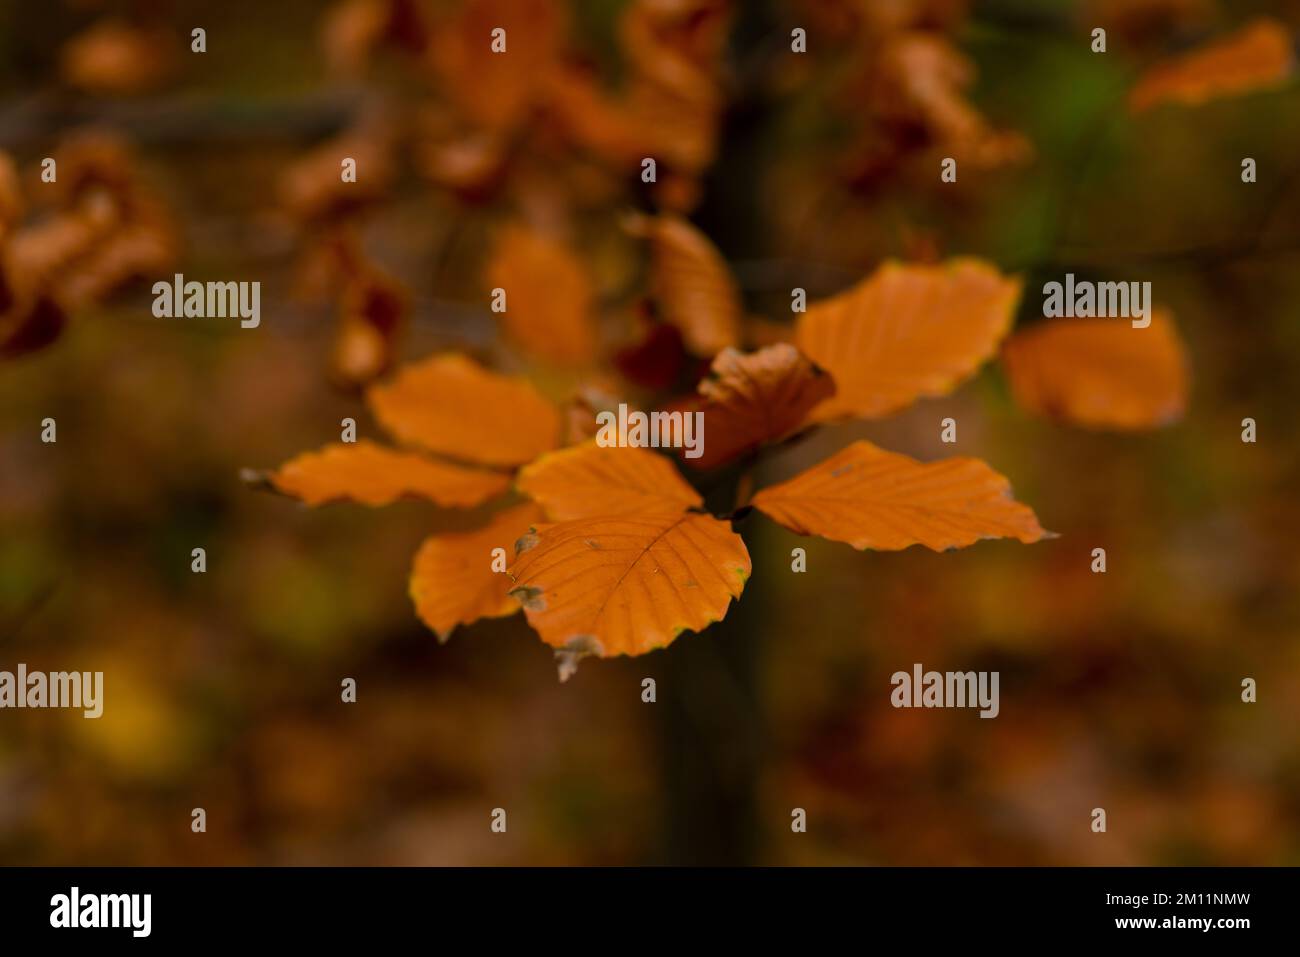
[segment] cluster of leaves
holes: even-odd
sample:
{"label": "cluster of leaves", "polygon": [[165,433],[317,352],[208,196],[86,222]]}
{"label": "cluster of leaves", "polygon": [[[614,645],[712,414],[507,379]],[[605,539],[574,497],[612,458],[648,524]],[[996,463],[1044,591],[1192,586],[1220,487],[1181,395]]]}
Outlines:
{"label": "cluster of leaves", "polygon": [[176,234],[161,203],[146,187],[127,146],[117,137],[103,133],[82,133],[68,137],[51,158],[59,175],[52,181],[40,181],[43,169],[33,169],[27,177],[35,184],[25,190],[15,162],[0,152],[0,357],[17,356],[45,346],[59,335],[69,314],[92,303],[101,302],[132,280],[151,276],[168,269],[177,254]]}
{"label": "cluster of leaves", "polygon": [[[362,385],[387,370],[409,311],[407,299],[367,252],[360,237],[369,213],[422,186],[453,196],[467,216],[493,205],[527,211],[528,233],[507,225],[498,231],[489,277],[517,269],[563,284],[558,299],[571,316],[551,339],[537,333],[531,316],[512,313],[509,326],[549,358],[567,364],[591,360],[593,336],[574,316],[591,291],[559,241],[574,230],[573,217],[585,209],[609,210],[635,199],[641,160],[654,156],[657,165],[653,201],[662,210],[687,211],[699,200],[699,179],[715,156],[723,98],[721,67],[730,5],[719,0],[629,3],[618,17],[619,82],[609,82],[576,50],[571,33],[578,7],[549,0],[478,0],[438,6],[407,0],[341,0],[325,16],[322,35],[325,58],[338,75],[350,78],[394,64],[404,79],[401,88],[354,126],[319,146],[286,171],[281,187],[282,204],[304,236],[301,289],[311,297],[337,297],[341,311],[331,371],[343,384]],[[351,157],[362,172],[355,183],[340,181],[341,157]],[[493,30],[501,31],[506,54],[494,54],[488,46]]]}
{"label": "cluster of leaves", "polygon": [[[404,448],[342,443],[295,459],[267,476],[274,487],[314,504],[344,497],[375,506],[412,494],[446,507],[473,507],[514,489],[528,500],[508,506],[475,534],[430,538],[418,554],[411,588],[420,616],[438,633],[519,607],[568,665],[582,654],[640,653],[720,618],[750,573],[744,543],[729,525],[755,509],[801,534],[820,534],[864,548],[961,547],[986,536],[1035,541],[1044,534],[1031,511],[1009,499],[1007,481],[979,460],[956,459],[925,465],[859,442],[790,481],[750,494],[749,471],[763,452],[825,422],[893,414],[919,398],[945,395],[998,353],[1014,397],[1027,409],[1089,427],[1132,429],[1163,425],[1181,416],[1189,393],[1185,350],[1166,309],[1144,331],[1106,320],[1055,320],[1011,332],[1020,283],[986,262],[962,257],[942,264],[884,264],[852,288],[808,307],[792,327],[748,316],[737,283],[714,243],[688,220],[719,147],[722,118],[734,86],[726,46],[734,8],[724,0],[630,0],[616,16],[617,68],[592,62],[575,41],[579,7],[552,0],[471,0],[442,6],[414,0],[339,0],[322,23],[325,59],[342,76],[400,66],[399,91],[351,128],[313,149],[284,174],[279,199],[303,235],[302,276],[341,304],[333,373],[363,388],[377,419]],[[850,185],[875,183],[910,160],[953,154],[977,170],[1021,165],[1034,156],[1027,139],[987,121],[967,98],[975,72],[954,41],[966,4],[921,0],[913,3],[800,6],[817,36],[850,57],[836,97],[854,128],[834,173]],[[175,238],[120,142],[79,139],[61,159],[54,215],[26,225],[16,173],[0,162],[0,349],[14,354],[50,341],[67,309],[169,266]],[[408,289],[366,249],[361,228],[368,212],[405,194],[411,171],[470,210],[491,208],[494,218],[479,285],[508,290],[509,306],[499,315],[506,342],[542,369],[565,369],[567,394],[554,403],[529,381],[492,372],[461,354],[442,354],[406,367],[383,385],[411,307]],[[1132,110],[1198,102],[1278,84],[1293,68],[1290,36],[1280,24],[1267,20],[1144,71],[1130,93]],[[729,511],[709,514],[700,493],[667,460],[648,451],[591,444],[594,413],[630,398],[643,408],[704,412],[705,456],[683,464],[709,477],[736,468],[742,493]],[[175,50],[154,25],[104,21],[67,45],[63,71],[69,84],[99,93],[130,94],[154,87],[172,70]],[[614,297],[592,263],[600,251],[576,224],[583,212],[621,224],[634,279]],[[630,314],[639,322],[640,339],[620,348],[607,327]],[[494,571],[485,555],[519,541],[508,575]],[[488,38],[499,28],[509,40],[505,56],[491,51]],[[653,184],[637,175],[648,156],[658,164]],[[338,175],[344,157],[361,172],[353,181]]]}
{"label": "cluster of leaves", "polygon": [[[503,509],[477,532],[428,538],[416,556],[409,589],[420,617],[442,637],[461,624],[522,609],[543,640],[557,649],[564,677],[582,655],[641,654],[721,618],[745,585],[752,566],[743,541],[731,525],[754,508],[797,533],[822,536],[863,548],[895,550],[919,543],[936,550],[963,547],[983,538],[1010,537],[1029,544],[1046,534],[1029,508],[1010,499],[1008,480],[977,459],[957,458],[924,464],[860,440],[788,481],[764,488],[722,516],[705,512],[703,498],[667,458],[643,448],[599,445],[591,439],[561,445],[561,412],[526,381],[489,372],[461,354],[443,354],[406,367],[392,382],[371,386],[366,395],[377,421],[400,442],[421,452],[385,448],[370,442],[338,443],[290,461],[266,477],[275,488],[313,505],[341,498],[379,506],[407,493],[450,507],[476,505],[514,486],[529,501]],[[707,476],[737,463],[747,472],[763,452],[819,424],[853,416],[886,416],[921,397],[947,394],[992,355],[1011,324],[1020,284],[977,260],[958,260],[943,266],[886,265],[854,288],[811,305],[794,327],[795,341],[746,352],[724,346],[694,397],[667,404],[703,415],[706,454],[690,463]],[[507,571],[491,561],[495,549],[515,555]]]}
{"label": "cluster of leaves", "polygon": [[[563,679],[584,655],[640,654],[722,618],[751,573],[750,555],[733,525],[756,510],[799,534],[824,536],[862,549],[955,548],[997,536],[1033,543],[1047,535],[1030,509],[1010,498],[1008,480],[977,459],[957,458],[925,464],[860,441],[787,481],[752,493],[751,470],[764,453],[826,422],[891,415],[920,398],[946,395],[998,353],[1014,397],[1027,409],[1085,427],[1141,430],[1177,420],[1187,405],[1186,352],[1166,308],[1144,330],[1107,319],[1048,320],[1010,335],[1021,285],[987,262],[963,257],[937,265],[886,263],[851,289],[808,306],[790,327],[746,315],[737,283],[714,244],[682,215],[716,137],[718,59],[725,4],[629,4],[620,34],[635,78],[616,102],[565,60],[561,8],[530,0],[472,0],[435,29],[408,2],[345,0],[329,18],[331,58],[356,70],[385,40],[403,48],[451,90],[450,121],[420,149],[429,169],[456,169],[460,178],[444,182],[466,195],[501,189],[524,213],[498,228],[483,267],[482,286],[509,292],[502,329],[515,350],[548,367],[576,370],[589,379],[557,405],[525,379],[494,373],[461,354],[440,354],[406,367],[389,383],[368,386],[366,397],[377,420],[404,448],[340,443],[297,457],[264,477],[275,488],[313,505],[342,498],[377,506],[410,494],[446,507],[471,507],[514,490],[520,497],[475,532],[430,537],[416,555],[409,588],[419,615],[443,640],[459,625],[520,610],[557,655]],[[897,123],[925,128],[925,143],[990,166],[1026,160],[1031,151],[1018,135],[996,132],[961,98],[971,71],[944,34],[956,19],[914,4],[889,12],[867,7],[857,12],[845,34],[874,51],[849,87],[870,93],[871,143]],[[657,150],[675,178],[650,194],[659,211],[621,216],[625,233],[642,242],[644,339],[619,351],[602,340],[602,302],[592,273],[551,213],[581,203],[575,194],[540,204],[526,164],[593,154],[613,169]],[[1153,67],[1132,90],[1135,111],[1164,102],[1191,103],[1276,83],[1291,67],[1277,48],[1279,26],[1265,21],[1202,51]],[[641,407],[704,415],[704,455],[681,463],[700,474],[693,485],[661,454],[592,442],[596,414],[630,398]],[[312,155],[293,173],[295,208],[335,239],[370,191],[337,187],[336,164],[345,144],[333,143]],[[667,88],[680,91],[694,83],[669,113],[698,133],[701,150],[674,153],[645,132]],[[483,40],[489,27],[527,13],[535,17],[518,60],[492,56]],[[370,150],[382,185],[394,144],[408,140],[410,131],[350,140],[350,155]],[[738,495],[730,510],[708,512],[701,494],[724,469],[737,481]],[[696,30],[656,32],[675,16]],[[664,63],[681,67],[673,86]],[[433,162],[442,150],[461,160]],[[712,360],[701,379],[697,359]]]}

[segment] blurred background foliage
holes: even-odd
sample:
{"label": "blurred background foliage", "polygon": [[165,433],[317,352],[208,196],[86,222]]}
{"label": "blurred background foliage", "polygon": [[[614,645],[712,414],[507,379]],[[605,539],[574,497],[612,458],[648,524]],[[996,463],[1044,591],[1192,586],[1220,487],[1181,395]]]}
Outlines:
{"label": "blurred background foliage", "polygon": [[[1021,322],[1034,321],[1041,284],[1064,273],[1152,281],[1157,302],[1172,307],[1191,353],[1193,396],[1184,421],[1151,434],[1093,433],[1039,420],[1014,407],[996,365],[949,398],[925,401],[886,421],[837,426],[773,459],[759,480],[786,478],[860,436],[926,460],[943,456],[938,421],[960,422],[958,451],[988,460],[1059,538],[1030,547],[991,541],[953,554],[864,552],[792,535],[754,515],[743,528],[755,565],[745,596],[721,625],[643,658],[588,662],[567,685],[557,684],[550,652],[518,617],[478,623],[440,646],[414,615],[405,589],[411,554],[429,532],[478,526],[488,512],[444,513],[425,503],[309,510],[244,488],[238,474],[334,439],[345,415],[377,434],[356,396],[331,377],[336,304],[298,295],[301,243],[278,192],[287,167],[318,144],[430,92],[389,52],[356,77],[327,70],[319,31],[331,5],[301,1],[77,3],[0,7],[0,144],[25,171],[87,123],[120,132],[180,228],[178,269],[189,277],[261,280],[263,325],[153,319],[146,281],[77,312],[49,347],[0,363],[0,668],[104,670],[107,707],[98,722],[57,711],[0,711],[0,862],[15,864],[631,864],[1294,864],[1300,862],[1300,436],[1300,86],[1130,116],[1123,98],[1144,65],[1265,13],[1300,27],[1300,4],[1206,0],[880,3],[762,0],[733,7],[724,52],[726,102],[714,155],[680,205],[724,253],[753,313],[786,316],[791,285],[825,296],[857,280],[882,259],[978,255],[1026,278]],[[410,295],[410,323],[393,347],[406,360],[452,345],[520,364],[499,348],[478,277],[489,227],[516,214],[523,190],[474,197],[402,179],[359,226],[365,250]],[[1024,138],[1025,155],[962,169],[954,188],[941,188],[925,131],[891,119],[873,126],[853,76],[876,66],[854,31],[897,8],[971,59],[970,101],[993,130]],[[208,30],[208,53],[193,56],[183,38],[156,81],[128,96],[69,79],[66,44],[110,15],[184,38],[195,25]],[[607,294],[629,270],[616,215],[643,200],[634,176],[582,174],[568,210]],[[889,675],[916,662],[937,670],[1000,670],[1001,715],[891,708]],[[571,36],[590,64],[616,78],[621,2],[572,4]],[[788,54],[791,27],[809,29],[809,54]],[[1109,53],[1089,52],[1092,26],[1109,25]],[[488,831],[491,808],[508,809],[508,835]],[[208,574],[190,574],[190,549],[207,548]],[[1107,548],[1108,574],[1089,573],[1090,551]],[[58,419],[58,444],[39,442],[43,417]],[[340,703],[341,678],[358,679],[357,704]],[[1258,444],[1240,442],[1242,417],[1259,421]],[[808,834],[790,833],[793,807],[808,809]],[[1242,185],[1240,161],[1256,158],[1260,182]],[[659,702],[641,703],[641,678],[657,678]],[[192,807],[207,809],[208,833],[190,833]],[[794,546],[808,549],[808,573],[790,573]],[[1259,703],[1240,702],[1245,676],[1259,681]],[[1094,806],[1108,810],[1108,833],[1089,831]]]}

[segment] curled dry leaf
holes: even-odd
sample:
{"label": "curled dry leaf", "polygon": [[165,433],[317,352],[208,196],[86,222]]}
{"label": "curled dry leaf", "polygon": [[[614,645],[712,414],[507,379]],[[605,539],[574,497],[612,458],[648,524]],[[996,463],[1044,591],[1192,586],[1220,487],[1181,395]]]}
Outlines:
{"label": "curled dry leaf", "polygon": [[1009,481],[977,458],[952,458],[925,464],[905,455],[886,451],[861,440],[788,481],[762,489],[752,498],[752,505],[795,533],[816,535],[850,544],[857,549],[898,550],[918,543],[937,551],[964,547],[984,538],[1014,538],[1028,544],[1047,536],[1031,509],[1011,498]]}
{"label": "curled dry leaf", "polygon": [[111,204],[92,203],[68,212],[60,212],[40,222],[16,232],[10,241],[7,256],[10,274],[16,282],[35,287],[50,287],[95,248],[107,242],[120,223]]}
{"label": "curled dry leaf", "polygon": [[1023,162],[1031,152],[1028,142],[1019,134],[994,130],[985,118],[966,98],[966,90],[974,80],[974,66],[946,37],[926,31],[906,30],[893,35],[880,54],[876,77],[875,100],[878,111],[884,116],[916,123],[926,130],[936,146],[979,168],[991,168]]}
{"label": "curled dry leaf", "polygon": [[654,217],[636,215],[627,221],[628,232],[648,239],[651,247],[652,293],[662,318],[679,329],[688,349],[696,355],[710,356],[739,341],[743,310],[740,294],[723,258],[709,239],[686,220],[676,215],[667,214]]}
{"label": "curled dry leaf", "polygon": [[69,313],[86,304],[106,298],[126,281],[165,273],[176,256],[177,234],[161,205],[142,186],[127,146],[117,137],[96,132],[70,135],[55,152],[60,174],[58,181],[42,185],[42,197],[54,207],[53,213],[31,225],[21,225],[22,199],[17,182],[7,182],[5,163],[0,165],[0,353],[9,358],[47,345],[60,333]]}
{"label": "curled dry leaf", "polygon": [[683,630],[700,630],[725,615],[730,600],[739,597],[752,568],[744,543],[728,523],[700,513],[665,512],[583,519],[540,527],[520,543],[519,555],[510,572],[517,585],[512,591],[543,640],[569,657],[560,659],[563,666],[584,653],[608,657],[622,654],[637,655],[671,643]]}
{"label": "curled dry leaf", "polygon": [[[308,224],[345,217],[385,197],[394,176],[393,141],[391,131],[381,124],[373,124],[368,127],[347,132],[324,143],[294,162],[286,169],[279,182],[280,199],[287,211],[300,222]],[[345,159],[355,160],[357,173],[355,181],[345,182],[342,177],[342,164]]]}
{"label": "curled dry leaf", "polygon": [[500,547],[507,557],[513,557],[516,541],[543,517],[541,508],[532,503],[525,503],[499,512],[482,528],[466,533],[433,535],[424,541],[416,554],[409,583],[409,592],[421,620],[444,642],[456,626],[470,624],[481,618],[506,616],[519,611],[519,603],[508,594],[513,585],[512,579],[503,571],[493,571],[493,552]]}
{"label": "curled dry leaf", "polygon": [[470,462],[506,466],[524,464],[556,446],[560,422],[558,411],[525,379],[492,373],[460,354],[443,354],[403,367],[390,383],[371,386],[367,399],[378,421],[399,440]]}
{"label": "curled dry leaf", "polygon": [[631,447],[602,447],[592,442],[546,454],[520,471],[516,484],[520,491],[540,504],[552,520],[559,521],[633,513],[683,510],[703,504],[699,494],[683,480],[670,460],[646,449]]}
{"label": "curled dry leaf", "polygon": [[58,177],[56,181],[41,186],[41,193],[63,209],[69,210],[82,206],[91,199],[106,193],[112,202],[111,208],[124,218],[131,218],[136,204],[142,202],[149,206],[154,202],[144,188],[136,157],[128,142],[116,134],[97,129],[88,129],[71,133],[60,143],[52,157],[57,161]]}
{"label": "curled dry leaf", "polygon": [[1077,425],[1111,429],[1144,429],[1166,425],[1180,418],[1186,409],[1189,387],[1186,351],[1168,310],[1155,309],[1148,328],[1135,328],[1127,321],[1103,318],[1061,319],[1040,322],[1011,336],[1004,345],[1001,361],[1016,401],[1026,409]]}
{"label": "curled dry leaf", "polygon": [[564,428],[563,445],[576,445],[596,436],[601,429],[597,417],[601,412],[615,410],[620,401],[618,385],[603,377],[579,385],[563,408]]}
{"label": "curled dry leaf", "polygon": [[348,386],[365,385],[389,369],[392,363],[395,341],[405,321],[407,310],[407,297],[404,289],[397,280],[373,267],[365,267],[349,278],[343,290],[339,325],[336,334],[331,361],[331,371],[336,379]]}
{"label": "curled dry leaf", "polygon": [[938,266],[886,263],[856,286],[836,296],[811,304],[796,324],[796,342],[801,351],[834,377],[836,395],[813,411],[813,418],[822,421],[844,416],[878,417],[897,411],[919,398],[947,395],[993,355],[1012,322],[1021,287],[1019,279],[1005,277],[994,267],[977,259],[959,258]]}
{"label": "curled dry leaf", "polygon": [[699,391],[705,400],[702,408],[705,428],[702,455],[684,461],[699,468],[712,468],[793,433],[806,423],[808,412],[836,391],[831,378],[790,344],[776,344],[747,355],[729,348],[719,354],[712,364],[713,377],[700,382]]}
{"label": "curled dry leaf", "polygon": [[525,350],[545,360],[568,366],[587,364],[594,357],[597,335],[592,309],[593,295],[591,280],[582,261],[564,244],[520,225],[509,225],[498,235],[485,272],[486,285],[506,291],[506,310],[501,316],[509,336]]}
{"label": "curled dry leaf", "polygon": [[1195,105],[1220,97],[1232,96],[1275,87],[1291,76],[1295,65],[1294,41],[1286,26],[1273,18],[1258,18],[1235,32],[1188,53],[1157,63],[1141,75],[1129,94],[1129,107],[1134,112],[1140,112],[1164,103]]}
{"label": "curled dry leaf", "polygon": [[420,497],[445,507],[472,507],[504,492],[509,484],[508,475],[441,462],[416,454],[389,449],[364,440],[354,443],[333,443],[315,452],[302,453],[265,477],[273,487],[312,506],[344,499],[371,506],[386,505],[404,496]]}
{"label": "curled dry leaf", "polygon": [[173,226],[160,216],[127,221],[107,236],[105,241],[91,248],[57,284],[57,291],[60,301],[70,308],[105,299],[115,290],[131,280],[151,278],[166,271],[175,259],[177,242]]}

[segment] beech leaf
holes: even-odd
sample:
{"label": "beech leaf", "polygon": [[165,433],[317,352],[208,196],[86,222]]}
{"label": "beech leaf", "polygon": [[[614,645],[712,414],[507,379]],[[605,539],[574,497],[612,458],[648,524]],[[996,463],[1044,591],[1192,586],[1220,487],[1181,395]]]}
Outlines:
{"label": "beech leaf", "polygon": [[1189,379],[1185,349],[1168,310],[1155,309],[1148,328],[1134,328],[1129,322],[1106,318],[1057,319],[1038,323],[1011,336],[1004,345],[1001,361],[1017,403],[1033,412],[1077,425],[1106,429],[1146,429],[1169,424],[1184,415],[1188,399]]}
{"label": "beech leaf", "polygon": [[604,657],[623,654],[636,655],[670,644],[682,630],[700,630],[723,617],[731,599],[739,597],[752,568],[743,540],[724,522],[707,515],[666,510],[656,513],[590,518],[537,527],[535,544],[520,554],[510,572],[518,587],[511,593],[522,602],[528,620],[546,643],[571,655],[575,649]]}
{"label": "beech leaf", "polygon": [[1216,98],[1238,95],[1277,86],[1291,75],[1295,66],[1294,41],[1286,26],[1273,18],[1257,18],[1236,31],[1189,52],[1157,63],[1146,70],[1139,78],[1129,93],[1129,107],[1135,114],[1165,103],[1197,105]]}
{"label": "beech leaf", "polygon": [[964,547],[985,538],[1014,538],[1029,544],[1047,536],[1031,509],[1011,498],[1009,481],[977,458],[952,458],[924,464],[908,456],[883,450],[866,441],[857,441],[826,460],[787,481],[761,490],[752,498],[752,505],[792,531],[848,543],[857,549],[898,550],[919,543],[936,551]]}
{"label": "beech leaf", "polygon": [[834,384],[829,376],[790,344],[776,344],[746,355],[729,348],[719,354],[712,364],[713,378],[706,379],[699,385],[705,427],[702,454],[697,458],[683,460],[697,468],[711,468],[793,433],[805,424],[809,411],[836,392]]}
{"label": "beech leaf", "polygon": [[421,620],[444,642],[457,625],[468,625],[481,618],[506,616],[519,611],[519,602],[508,595],[514,584],[506,571],[493,571],[493,550],[503,549],[508,560],[513,560],[516,540],[543,517],[541,509],[533,503],[525,503],[497,513],[486,526],[470,532],[432,535],[423,542],[414,559],[409,585],[409,592]]}
{"label": "beech leaf", "polygon": [[681,331],[687,349],[695,355],[710,356],[739,342],[743,312],[739,290],[722,256],[710,240],[687,220],[671,213],[655,217],[638,216],[628,221],[629,232],[649,239],[652,259],[652,288],[656,305],[663,319]]}
{"label": "beech leaf", "polygon": [[516,483],[519,490],[542,505],[552,520],[559,521],[651,511],[682,511],[703,504],[700,496],[680,475],[670,460],[656,453],[637,447],[601,447],[592,440],[577,446],[546,454],[521,470]]}
{"label": "beech leaf", "polygon": [[488,286],[506,290],[506,309],[501,318],[510,337],[527,351],[543,359],[562,365],[582,365],[594,358],[597,335],[592,312],[593,294],[591,281],[583,262],[563,244],[519,225],[504,228],[498,237],[485,273]]}
{"label": "beech leaf", "polygon": [[555,447],[560,423],[559,413],[527,380],[492,373],[460,354],[442,354],[404,367],[390,383],[373,385],[367,393],[370,405],[380,423],[399,440],[471,462],[493,465],[520,465]]}
{"label": "beech leaf", "polygon": [[835,396],[814,410],[813,417],[820,421],[846,416],[878,417],[897,411],[919,398],[946,395],[991,357],[1011,324],[1020,292],[1020,280],[1003,276],[996,268],[978,259],[960,258],[939,266],[887,263],[857,285],[836,296],[811,304],[796,324],[796,342],[802,352],[831,374],[836,386]]}
{"label": "beech leaf", "polygon": [[266,477],[275,488],[312,506],[335,500],[346,499],[370,506],[386,505],[404,496],[414,496],[427,499],[445,507],[472,507],[503,493],[509,485],[508,475],[441,462],[416,454],[391,449],[363,440],[355,443],[333,443],[318,451],[300,454]]}

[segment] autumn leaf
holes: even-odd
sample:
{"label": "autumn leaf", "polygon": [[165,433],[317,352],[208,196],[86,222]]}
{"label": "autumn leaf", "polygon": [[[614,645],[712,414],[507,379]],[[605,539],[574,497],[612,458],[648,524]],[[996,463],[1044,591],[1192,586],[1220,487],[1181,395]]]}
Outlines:
{"label": "autumn leaf", "polygon": [[631,73],[626,106],[654,155],[663,157],[669,165],[694,176],[711,162],[716,152],[719,118],[723,106],[722,61],[730,30],[732,5],[721,0],[635,0],[624,7],[618,26],[620,45]]}
{"label": "autumn leaf", "polygon": [[493,465],[520,465],[555,447],[560,425],[559,413],[527,380],[492,373],[460,354],[442,354],[404,367],[391,383],[372,386],[367,394],[370,405],[380,423],[399,440],[470,462]]}
{"label": "autumn leaf", "polygon": [[486,526],[470,532],[432,535],[423,542],[414,559],[408,590],[421,620],[438,635],[439,641],[446,641],[456,626],[470,624],[481,618],[506,616],[519,611],[519,603],[508,594],[514,583],[506,571],[493,571],[493,552],[500,547],[508,557],[513,557],[516,541],[543,517],[542,509],[532,503],[525,503],[497,513]]}
{"label": "autumn leaf", "polygon": [[776,344],[747,355],[730,348],[720,353],[712,365],[713,377],[700,382],[699,391],[705,401],[702,408],[705,427],[701,456],[684,461],[698,468],[711,468],[793,433],[803,425],[810,410],[835,392],[835,386],[830,377],[789,344]]}
{"label": "autumn leaf", "polygon": [[545,642],[558,649],[563,679],[580,656],[638,655],[671,643],[682,630],[700,630],[723,617],[732,598],[738,598],[751,571],[750,558],[742,540],[727,523],[702,513],[664,512],[582,519],[540,527],[520,541],[518,559],[510,571],[517,585],[511,593],[521,602],[529,621]]}
{"label": "autumn leaf", "polygon": [[528,352],[557,364],[581,366],[594,358],[597,333],[593,318],[593,294],[591,281],[583,262],[562,243],[519,225],[511,225],[500,231],[484,274],[488,287],[506,290],[506,308],[501,317],[511,338]]}
{"label": "autumn leaf", "polygon": [[1154,309],[1149,327],[1136,329],[1129,322],[1103,318],[1054,320],[1038,323],[1011,336],[1004,345],[1001,362],[1017,402],[1033,412],[1082,426],[1113,429],[1144,429],[1166,425],[1180,418],[1186,409],[1189,387],[1186,351],[1168,310]]}
{"label": "autumn leaf", "polygon": [[879,417],[897,411],[919,398],[946,395],[991,357],[1011,324],[1020,292],[1020,280],[1003,276],[997,269],[977,259],[959,258],[938,266],[886,263],[861,283],[834,297],[811,304],[796,324],[796,342],[802,352],[831,374],[836,386],[836,395],[813,411],[813,418],[823,421],[843,416]]}
{"label": "autumn leaf", "polygon": [[0,241],[3,241],[9,229],[21,220],[25,206],[17,167],[10,155],[0,150]]}
{"label": "autumn leaf", "polygon": [[608,95],[600,88],[591,72],[571,65],[567,65],[548,76],[547,103],[550,117],[570,140],[617,168],[632,167],[645,155],[645,132],[623,102]]}
{"label": "autumn leaf", "polygon": [[1155,64],[1141,75],[1129,93],[1129,107],[1135,114],[1164,103],[1197,105],[1216,98],[1237,95],[1276,87],[1292,74],[1295,63],[1293,39],[1285,24],[1270,18],[1257,18],[1228,36],[1220,38],[1192,51]]}
{"label": "autumn leaf", "polygon": [[370,506],[383,506],[407,495],[424,498],[444,507],[471,507],[503,493],[510,483],[507,475],[445,463],[415,454],[388,449],[364,440],[354,443],[332,443],[319,451],[302,453],[265,477],[276,489],[313,506],[345,498]]}
{"label": "autumn leaf", "polygon": [[670,460],[646,449],[631,447],[603,447],[590,442],[544,455],[521,471],[516,484],[520,491],[542,505],[551,519],[558,521],[646,512],[681,511],[703,504],[699,494],[684,481]]}
{"label": "autumn leaf", "polygon": [[115,290],[133,279],[153,277],[170,267],[178,249],[176,232],[160,203],[143,187],[130,152],[117,136],[95,132],[69,136],[56,149],[58,180],[42,186],[42,205],[50,204],[54,210],[28,225],[21,224],[22,197],[12,171],[0,158],[0,355],[11,357],[40,348],[56,338],[70,315],[84,305],[107,298]]}
{"label": "autumn leaf", "polygon": [[[540,100],[550,73],[559,67],[559,56],[567,31],[567,7],[549,0],[464,0],[451,18],[434,29],[428,63],[467,119],[483,128],[504,129],[518,125]],[[495,52],[492,46],[495,29],[503,30],[504,52]]]}
{"label": "autumn leaf", "polygon": [[946,37],[922,30],[903,30],[894,35],[874,59],[874,100],[881,116],[918,124],[926,130],[941,152],[962,158],[977,168],[986,169],[1023,162],[1033,153],[1029,143],[1018,133],[994,130],[985,118],[966,98],[966,90],[975,80],[974,65]]}
{"label": "autumn leaf", "polygon": [[627,66],[620,94],[612,96],[600,87],[590,71],[570,64],[547,74],[547,104],[552,122],[574,142],[617,168],[634,165],[645,157],[655,157],[660,167],[653,199],[660,208],[684,209],[696,204],[699,173],[713,160],[717,147],[719,118],[725,99],[722,78],[722,55],[726,51],[731,12],[727,3],[709,0],[664,3],[659,0],[634,0],[624,6],[618,20],[619,43]]}
{"label": "autumn leaf", "polygon": [[162,30],[141,28],[116,20],[105,20],[90,27],[83,33],[68,41],[61,54],[61,68],[64,79],[73,86],[92,93],[114,95],[130,95],[140,93],[160,85],[174,69],[175,38]]}
{"label": "autumn leaf", "polygon": [[1048,536],[1030,508],[1011,499],[1009,481],[980,460],[956,457],[927,464],[861,440],[788,481],[760,490],[750,504],[797,534],[816,535],[850,544],[857,549],[898,550],[920,543],[936,551],[964,547],[984,538],[1014,538],[1028,544]]}
{"label": "autumn leaf", "polygon": [[739,292],[722,256],[707,237],[683,218],[671,214],[654,217],[634,216],[625,223],[630,233],[647,238],[651,247],[653,297],[663,319],[680,329],[688,350],[697,355],[710,356],[739,341],[743,311]]}
{"label": "autumn leaf", "polygon": [[[395,176],[395,159],[392,131],[384,123],[372,121],[335,137],[316,147],[289,165],[278,182],[279,201],[297,221],[308,225],[348,216],[385,198]],[[353,159],[358,175],[352,180],[342,179],[342,163],[344,159]]]}
{"label": "autumn leaf", "polygon": [[339,323],[331,356],[331,372],[335,379],[347,386],[359,386],[370,382],[387,370],[392,362],[396,338],[405,321],[407,312],[407,294],[399,282],[391,276],[372,266],[367,266],[348,278],[342,292]]}
{"label": "autumn leaf", "polygon": [[368,64],[373,52],[390,32],[393,18],[393,3],[389,0],[341,0],[328,9],[322,20],[320,37],[325,60],[332,70],[350,76],[358,75]]}

